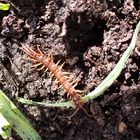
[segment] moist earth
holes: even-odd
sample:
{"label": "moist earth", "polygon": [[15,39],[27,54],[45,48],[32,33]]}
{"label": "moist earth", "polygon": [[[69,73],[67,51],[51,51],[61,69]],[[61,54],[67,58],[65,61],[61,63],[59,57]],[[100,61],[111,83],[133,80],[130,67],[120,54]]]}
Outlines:
{"label": "moist earth", "polygon": [[[1,32],[0,35],[0,88],[15,104],[30,121],[43,140],[129,140],[140,140],[140,59],[139,44],[136,45],[136,49],[128,60],[126,65],[119,77],[107,91],[101,96],[85,104],[84,109],[93,117],[89,117],[84,111],[80,110],[70,119],[66,118],[72,115],[75,110],[71,108],[50,108],[39,106],[33,106],[20,103],[16,100],[16,97],[21,97],[35,101],[44,102],[50,101],[51,102],[72,100],[64,93],[64,91],[56,81],[55,83],[55,78],[50,78],[49,73],[44,70],[38,71],[37,68],[32,68],[33,64],[27,55],[20,49],[22,45],[27,45],[36,51],[39,49],[46,55],[51,54],[56,64],[60,59],[60,65],[65,62],[63,69],[63,71],[70,72],[73,77],[73,81],[77,81],[76,89],[85,91],[83,95],[85,95],[92,91],[98,86],[114,67],[122,56],[123,52],[127,49],[132,37],[135,28],[140,16],[140,2],[136,0],[57,0],[11,0],[11,7],[9,11],[0,11],[1,26],[0,27]],[[19,136],[13,131],[11,139],[16,140],[21,140]]]}

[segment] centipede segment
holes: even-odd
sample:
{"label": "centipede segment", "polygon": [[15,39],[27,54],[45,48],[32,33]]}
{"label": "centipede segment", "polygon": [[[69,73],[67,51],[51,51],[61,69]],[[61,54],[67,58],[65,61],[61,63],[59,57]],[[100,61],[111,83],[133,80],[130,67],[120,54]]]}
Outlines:
{"label": "centipede segment", "polygon": [[22,50],[29,55],[32,60],[38,64],[33,65],[36,67],[41,66],[40,69],[43,69],[45,67],[51,74],[52,75],[54,76],[63,88],[66,93],[70,96],[74,103],[77,108],[81,108],[83,106],[84,102],[80,94],[79,95],[79,91],[75,89],[75,85],[72,84],[76,82],[70,82],[70,80],[68,76],[67,77],[67,73],[62,71],[62,66],[58,66],[58,62],[56,65],[53,61],[53,59],[52,55],[45,56],[39,49],[38,52],[36,52],[30,48],[30,47],[26,45],[27,46],[22,45]]}

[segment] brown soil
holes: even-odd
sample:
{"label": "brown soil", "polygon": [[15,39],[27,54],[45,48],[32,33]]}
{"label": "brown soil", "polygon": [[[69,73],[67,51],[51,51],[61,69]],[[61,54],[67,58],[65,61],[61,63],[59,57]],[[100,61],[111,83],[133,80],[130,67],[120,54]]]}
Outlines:
{"label": "brown soil", "polygon": [[[75,80],[78,81],[77,89],[86,90],[86,94],[95,89],[114,67],[128,46],[132,37],[132,35],[140,16],[140,4],[138,0],[60,0],[23,0],[12,0],[12,5],[9,11],[0,11],[1,26],[0,43],[0,87],[6,94],[17,106],[30,121],[35,128],[39,133],[43,140],[128,140],[140,140],[140,53],[135,51],[132,55],[122,73],[112,86],[101,96],[96,99],[85,104],[84,107],[88,113],[93,115],[93,117],[88,117],[86,113],[81,110],[77,112],[71,120],[66,119],[65,116],[69,116],[75,111],[72,109],[56,108],[52,108],[24,105],[17,102],[16,97],[22,97],[41,102],[52,101],[52,102],[70,100],[64,93],[64,92],[54,80],[49,77],[49,72],[45,73],[45,71],[38,71],[35,69],[31,69],[32,63],[26,58],[30,58],[18,48],[21,47],[21,43],[30,45],[33,49],[40,47],[43,52],[47,54],[50,53],[54,56],[56,62],[61,59],[61,63],[65,62],[63,69],[65,71],[71,72]],[[17,140],[21,139],[13,132],[13,139]]]}

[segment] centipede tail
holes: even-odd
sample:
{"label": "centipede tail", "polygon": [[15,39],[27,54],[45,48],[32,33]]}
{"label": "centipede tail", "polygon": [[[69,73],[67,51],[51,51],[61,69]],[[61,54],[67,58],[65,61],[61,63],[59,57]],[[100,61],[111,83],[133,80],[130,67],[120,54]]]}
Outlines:
{"label": "centipede tail", "polygon": [[84,102],[81,96],[78,91],[78,90],[75,89],[75,85],[76,85],[78,84],[72,85],[76,82],[70,82],[69,76],[68,78],[69,73],[65,72],[62,71],[62,68],[64,64],[60,65],[62,66],[58,66],[59,64],[59,60],[56,64],[53,62],[53,58],[52,55],[45,56],[39,48],[38,47],[38,52],[36,52],[30,48],[30,47],[26,45],[22,45],[22,48],[21,49],[34,60],[38,63],[33,66],[37,67],[42,65],[42,67],[40,67],[40,70],[42,70],[45,66],[46,70],[49,70],[50,74],[54,76],[63,88],[68,95],[70,96],[74,103],[77,108],[81,108],[83,106]]}

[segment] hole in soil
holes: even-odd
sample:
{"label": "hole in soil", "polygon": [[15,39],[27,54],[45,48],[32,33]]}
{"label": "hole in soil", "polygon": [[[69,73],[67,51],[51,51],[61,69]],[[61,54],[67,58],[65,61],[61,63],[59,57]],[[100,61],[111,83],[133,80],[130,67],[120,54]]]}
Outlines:
{"label": "hole in soil", "polygon": [[4,89],[2,88],[4,87],[2,83],[0,83],[0,89]]}
{"label": "hole in soil", "polygon": [[99,19],[92,16],[92,14],[88,14],[85,12],[83,13],[72,13],[66,20],[67,31],[66,35],[64,39],[65,42],[68,47],[68,51],[71,52],[73,52],[78,51],[82,53],[86,51],[87,50],[89,46],[94,45],[101,45],[103,41],[103,35],[106,25],[106,21],[103,20],[99,18]]}
{"label": "hole in soil", "polygon": [[139,71],[135,71],[137,72],[131,72],[131,74],[130,78],[127,79],[126,82],[127,80],[127,85],[130,86],[132,86],[133,83],[138,84],[139,78]]}
{"label": "hole in soil", "polygon": [[125,19],[125,14],[121,13],[121,11],[117,13],[118,18],[121,19]]}
{"label": "hole in soil", "polygon": [[6,57],[2,62],[3,66],[7,69],[10,69],[11,68],[11,64],[9,58]]}

